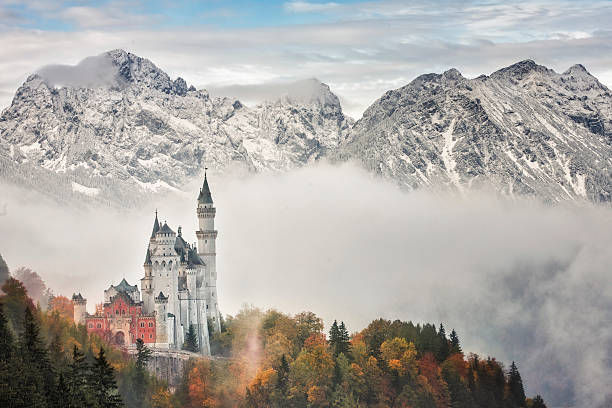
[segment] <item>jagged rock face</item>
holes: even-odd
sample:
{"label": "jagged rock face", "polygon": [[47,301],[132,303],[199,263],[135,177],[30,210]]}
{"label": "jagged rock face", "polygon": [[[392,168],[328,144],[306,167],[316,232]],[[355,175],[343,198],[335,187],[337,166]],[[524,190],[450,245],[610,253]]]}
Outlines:
{"label": "jagged rock face", "polygon": [[[75,174],[107,178],[146,187],[165,185],[177,187],[190,177],[200,173],[204,164],[220,171],[236,165],[259,171],[292,169],[323,156],[330,149],[334,149],[348,131],[349,124],[342,113],[338,99],[327,86],[316,81],[310,85],[311,99],[293,101],[287,98],[252,108],[245,107],[238,101],[225,98],[211,99],[208,93],[188,86],[181,77],[174,81],[150,61],[121,50],[113,50],[88,62],[107,67],[105,72],[95,74],[104,78],[103,86],[90,87],[97,80],[89,78],[81,85],[70,78],[46,79],[43,74],[30,76],[17,92],[11,105],[0,116],[0,154],[17,163],[27,163],[61,174]],[[71,85],[62,86],[62,80]]]}
{"label": "jagged rock face", "polygon": [[562,75],[529,61],[524,61],[488,75],[469,80],[453,69],[441,74],[422,75],[405,87],[388,92],[371,106],[354,126],[352,136],[341,149],[340,156],[355,158],[373,171],[397,180],[408,188],[449,186],[460,191],[482,185],[490,185],[507,195],[535,195],[554,202],[572,199],[585,199],[597,202],[610,201],[612,192],[612,94],[581,66],[574,66]]}
{"label": "jagged rock face", "polygon": [[16,93],[12,105],[0,115],[0,178],[63,197],[72,193],[121,202],[137,201],[141,192],[176,187],[200,173],[205,164],[220,172],[239,166],[251,171],[287,171],[327,156],[339,160],[351,159],[407,188],[455,189],[459,191],[486,186],[509,196],[532,195],[549,201],[582,200],[609,202],[612,198],[612,94],[579,64],[560,74],[527,60],[488,75],[469,80],[453,69],[442,74],[424,74],[403,88],[387,92],[367,110],[356,124],[344,116],[338,99],[326,85],[314,80],[302,81],[290,95],[249,108],[230,98],[211,98],[207,92],[190,87],[181,77],[174,80],[149,61],[119,49],[82,61],[68,76],[65,70],[49,68],[29,77]]}

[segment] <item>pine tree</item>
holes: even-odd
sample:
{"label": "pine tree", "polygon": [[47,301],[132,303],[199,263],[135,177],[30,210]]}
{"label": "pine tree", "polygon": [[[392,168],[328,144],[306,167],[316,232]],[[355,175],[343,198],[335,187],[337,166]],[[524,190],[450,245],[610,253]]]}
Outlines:
{"label": "pine tree", "polygon": [[338,354],[342,353],[346,356],[350,355],[349,354],[350,346],[350,336],[348,331],[343,321],[342,321],[339,327],[338,352]]}
{"label": "pine tree", "polygon": [[19,391],[23,400],[30,406],[46,406],[48,402],[54,402],[57,396],[56,392],[55,373],[54,373],[46,350],[40,335],[40,328],[29,307],[26,306],[24,316],[24,328],[19,352],[22,363],[22,379]]}
{"label": "pine tree", "polygon": [[451,350],[450,351],[451,354],[460,353],[462,352],[459,339],[457,334],[455,330],[453,329],[450,335]]}
{"label": "pine tree", "polygon": [[199,351],[199,347],[198,343],[197,336],[194,325],[190,323],[188,332],[186,334],[185,338],[185,342],[182,349],[193,352],[197,352]]}
{"label": "pine tree", "polygon": [[93,401],[91,397],[92,391],[89,382],[91,376],[91,372],[85,356],[78,348],[75,344],[73,347],[72,360],[68,368],[67,389],[68,387],[68,402],[67,406],[71,408],[75,408],[87,405],[93,405]]}
{"label": "pine tree", "polygon": [[445,328],[441,322],[438,333],[438,346],[436,355],[436,359],[440,362],[442,362],[447,359],[450,353],[450,348],[448,340],[445,333]]}
{"label": "pine tree", "polygon": [[13,335],[9,327],[8,322],[4,313],[4,307],[2,303],[0,303],[0,361],[4,362],[8,362],[12,358],[14,351],[14,340]]}
{"label": "pine tree", "polygon": [[337,348],[338,350],[338,345],[340,337],[339,328],[336,320],[334,320],[329,332],[329,338],[328,343],[329,341],[330,348],[334,357],[337,357],[338,353]]}
{"label": "pine tree", "polygon": [[137,401],[138,406],[141,406],[147,399],[148,378],[146,372],[146,367],[152,355],[151,349],[147,348],[142,339],[137,339],[136,343],[137,347],[137,357],[135,366],[134,385],[135,401]]}
{"label": "pine tree", "polygon": [[279,366],[277,370],[277,383],[276,387],[279,392],[284,396],[288,393],[287,392],[289,377],[290,368],[284,353],[281,358]]}
{"label": "pine tree", "polygon": [[4,407],[23,406],[23,401],[20,401],[17,391],[18,390],[16,382],[19,378],[13,374],[21,371],[21,366],[15,354],[15,346],[13,334],[10,329],[6,318],[4,314],[4,307],[0,302],[0,406]]}
{"label": "pine tree", "polygon": [[526,399],[523,385],[522,381],[521,376],[516,365],[514,360],[511,365],[510,370],[508,374],[508,390],[509,394],[508,398],[513,405],[520,407],[526,407]]}
{"label": "pine tree", "polygon": [[6,263],[0,254],[0,286],[2,286],[7,279],[8,279],[10,275],[9,273],[9,269]]}
{"label": "pine tree", "polygon": [[539,395],[535,395],[537,396],[533,398],[527,406],[530,408],[547,408],[546,403],[545,405],[543,398]]}
{"label": "pine tree", "polygon": [[118,393],[118,390],[115,378],[115,372],[106,359],[104,350],[101,346],[98,356],[95,358],[95,362],[90,374],[90,382],[97,407],[104,408],[114,408],[124,406]]}

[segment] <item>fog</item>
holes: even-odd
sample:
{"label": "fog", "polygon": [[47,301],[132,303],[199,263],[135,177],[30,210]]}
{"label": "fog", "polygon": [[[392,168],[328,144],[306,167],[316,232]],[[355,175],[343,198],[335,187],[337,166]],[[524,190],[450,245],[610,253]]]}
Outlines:
{"label": "fog", "polygon": [[41,76],[49,86],[54,87],[96,88],[101,87],[109,87],[118,85],[118,67],[114,65],[112,60],[108,55],[103,55],[87,57],[75,65],[47,65],[38,70],[37,74]]}
{"label": "fog", "polygon": [[[610,280],[612,260],[612,209],[586,205],[549,207],[532,201],[505,201],[492,194],[476,193],[464,197],[418,192],[407,193],[350,165],[334,166],[322,164],[283,175],[258,175],[245,178],[208,175],[216,208],[219,303],[224,314],[236,313],[244,302],[292,313],[308,309],[323,317],[327,325],[334,319],[343,320],[351,331],[360,330],[377,317],[437,323],[458,331],[464,350],[497,357],[507,365],[516,360],[530,396],[540,392],[550,406],[597,407],[612,387],[612,287]],[[52,206],[40,197],[1,185],[0,202],[7,200],[8,214],[0,219],[0,252],[11,269],[25,265],[37,270],[56,293],[81,292],[87,299],[90,312],[103,297],[102,290],[126,277],[130,284],[138,283],[156,208],[174,230],[181,224],[185,239],[194,242],[196,225],[195,202],[198,186],[193,184],[188,195],[170,194],[165,201],[145,203],[139,211],[94,210],[82,213]]]}

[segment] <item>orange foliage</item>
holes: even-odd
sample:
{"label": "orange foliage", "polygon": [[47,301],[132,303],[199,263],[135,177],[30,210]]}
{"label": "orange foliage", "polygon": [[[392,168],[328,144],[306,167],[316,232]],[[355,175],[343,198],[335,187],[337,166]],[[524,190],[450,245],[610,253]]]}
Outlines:
{"label": "orange foliage", "polygon": [[432,393],[436,402],[436,406],[439,408],[443,408],[450,407],[450,396],[446,382],[441,377],[440,369],[432,353],[426,353],[418,363],[420,376],[419,379],[421,381],[422,385]]}
{"label": "orange foliage", "polygon": [[467,380],[468,368],[468,362],[464,360],[464,357],[462,353],[457,353],[448,357],[446,363],[451,365],[457,373],[463,380]]}
{"label": "orange foliage", "polygon": [[276,371],[270,367],[269,369],[259,370],[256,375],[251,381],[248,386],[250,397],[250,404],[257,407],[265,407],[269,406],[272,392],[273,392],[276,378]]}
{"label": "orange foliage", "polygon": [[308,389],[307,395],[308,403],[309,401],[309,406],[314,407],[325,407],[329,406],[326,389],[322,387],[314,385]]}
{"label": "orange foliage", "polygon": [[188,389],[189,403],[190,407],[201,407],[208,408],[216,406],[211,387],[210,378],[211,380],[211,374],[210,363],[207,361],[198,361],[190,371],[188,375]]}
{"label": "orange foliage", "polygon": [[152,408],[172,408],[173,406],[170,393],[167,389],[163,388],[159,388],[151,397]]}
{"label": "orange foliage", "polygon": [[73,321],[74,309],[74,305],[72,301],[66,297],[60,295],[54,297],[50,300],[48,308],[52,313],[55,312],[59,313],[60,317],[61,317],[70,321]]}

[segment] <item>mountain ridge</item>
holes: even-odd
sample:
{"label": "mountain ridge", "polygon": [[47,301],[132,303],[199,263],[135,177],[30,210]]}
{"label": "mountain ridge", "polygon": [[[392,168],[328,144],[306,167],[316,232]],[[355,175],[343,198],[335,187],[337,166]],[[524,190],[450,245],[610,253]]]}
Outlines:
{"label": "mountain ridge", "polygon": [[[39,168],[58,175],[65,187],[74,182],[86,188],[99,188],[106,201],[113,201],[113,195],[124,197],[133,189],[133,196],[165,188],[176,189],[200,173],[204,163],[222,172],[237,168],[252,172],[283,172],[326,158],[334,162],[353,161],[409,190],[417,188],[449,189],[461,192],[489,184],[506,196],[534,196],[552,202],[572,200],[610,202],[612,195],[612,97],[609,90],[578,63],[560,74],[528,59],[469,80],[453,67],[440,74],[422,74],[403,87],[385,92],[356,122],[344,115],[339,99],[328,86],[313,78],[295,83],[293,94],[284,94],[248,108],[235,98],[212,98],[206,90],[198,90],[180,77],[173,79],[151,61],[122,50],[112,50],[95,57],[89,57],[74,66],[47,66],[30,76],[17,91],[11,105],[0,114],[0,155],[6,163],[0,177],[18,184],[19,177],[9,173],[28,172],[23,167]],[[76,188],[75,193],[91,190]]]}

